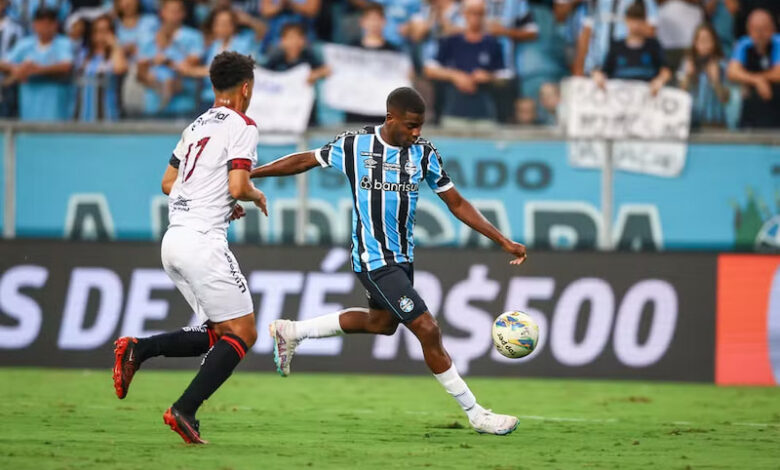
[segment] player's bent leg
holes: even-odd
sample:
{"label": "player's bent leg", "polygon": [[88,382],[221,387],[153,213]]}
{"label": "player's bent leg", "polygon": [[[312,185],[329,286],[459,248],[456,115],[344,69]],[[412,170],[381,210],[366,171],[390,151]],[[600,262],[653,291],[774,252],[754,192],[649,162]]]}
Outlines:
{"label": "player's bent leg", "polygon": [[312,319],[300,321],[276,320],[269,324],[269,334],[274,341],[273,355],[277,371],[283,378],[290,374],[290,365],[296,349],[300,342],[308,338],[321,338],[347,334],[364,333],[390,335],[394,334],[399,324],[399,320],[388,311],[383,309],[353,307],[348,309],[320,316]]}
{"label": "player's bent leg", "polygon": [[188,443],[205,443],[200,436],[199,423],[195,418],[195,414],[203,402],[207,399],[226,381],[254,343],[257,336],[255,325],[255,317],[253,313],[230,320],[214,323],[214,328],[219,338],[204,359],[198,373],[182,395],[164,415],[164,421]]}
{"label": "player's bent leg", "polygon": [[442,343],[441,331],[435,319],[430,313],[426,311],[421,315],[406,324],[407,328],[414,333],[420,342],[423,351],[425,362],[434,374],[442,373],[449,369],[452,365],[451,359],[444,347]]}
{"label": "player's bent leg", "polygon": [[497,414],[485,409],[478,404],[474,395],[457,371],[442,343],[441,333],[436,321],[428,311],[406,323],[406,325],[420,341],[426,363],[434,374],[436,378],[453,398],[457,401],[468,417],[470,424],[477,432],[498,435],[508,434],[515,430],[518,425],[518,419],[513,416]]}
{"label": "player's bent leg", "polygon": [[121,399],[125,398],[128,392],[131,381],[143,362],[152,357],[160,356],[171,357],[190,357],[199,356],[205,353],[213,346],[217,339],[217,333],[208,325],[204,324],[199,326],[182,328],[181,330],[161,334],[146,338],[123,337],[116,340],[114,349],[115,359],[113,371],[113,378],[116,395]]}

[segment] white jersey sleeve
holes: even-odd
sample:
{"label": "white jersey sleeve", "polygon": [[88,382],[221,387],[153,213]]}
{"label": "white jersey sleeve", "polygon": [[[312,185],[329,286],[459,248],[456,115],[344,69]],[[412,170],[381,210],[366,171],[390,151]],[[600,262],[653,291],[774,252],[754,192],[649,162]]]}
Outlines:
{"label": "white jersey sleeve", "polygon": [[236,133],[230,141],[226,154],[227,160],[230,164],[229,169],[235,169],[248,164],[248,170],[257,165],[258,160],[257,149],[259,139],[259,135],[256,127],[251,125],[243,125]]}
{"label": "white jersey sleeve", "polygon": [[[183,131],[180,139],[174,149],[172,153],[172,159],[178,160],[179,162],[183,160],[185,156],[187,150],[187,146],[185,142],[186,138],[187,128]],[[175,166],[178,168],[178,165]]]}

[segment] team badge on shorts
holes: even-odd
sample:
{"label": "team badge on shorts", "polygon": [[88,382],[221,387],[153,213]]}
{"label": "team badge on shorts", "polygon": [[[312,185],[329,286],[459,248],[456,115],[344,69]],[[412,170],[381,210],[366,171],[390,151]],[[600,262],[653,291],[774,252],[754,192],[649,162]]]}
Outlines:
{"label": "team badge on shorts", "polygon": [[399,301],[399,305],[401,310],[406,313],[410,313],[414,308],[414,302],[409,298],[405,296],[403,296]]}

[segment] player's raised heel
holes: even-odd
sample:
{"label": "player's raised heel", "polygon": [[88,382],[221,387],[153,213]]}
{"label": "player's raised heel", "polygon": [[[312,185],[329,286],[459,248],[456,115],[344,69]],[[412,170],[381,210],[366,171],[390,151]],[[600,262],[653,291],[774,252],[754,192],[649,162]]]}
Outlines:
{"label": "player's raised heel", "polygon": [[128,392],[129,387],[135,373],[141,365],[135,354],[135,347],[138,341],[135,337],[123,337],[118,339],[114,343],[115,347],[114,351],[115,359],[113,370],[113,381],[116,394],[119,399],[124,399]]}
{"label": "player's raised heel", "polygon": [[208,441],[201,439],[199,432],[199,421],[188,417],[179,412],[175,408],[171,407],[164,413],[163,418],[164,423],[170,427],[175,432],[181,436],[186,443],[195,444],[208,444]]}

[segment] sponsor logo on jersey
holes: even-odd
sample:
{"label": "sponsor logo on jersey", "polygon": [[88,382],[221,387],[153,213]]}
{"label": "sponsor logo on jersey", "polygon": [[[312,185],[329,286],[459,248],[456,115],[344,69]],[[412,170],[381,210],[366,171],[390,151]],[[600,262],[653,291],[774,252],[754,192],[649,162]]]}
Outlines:
{"label": "sponsor logo on jersey", "polygon": [[186,199],[179,195],[171,204],[172,210],[177,211],[183,211],[188,212],[190,209],[188,204],[192,199]]}
{"label": "sponsor logo on jersey", "polygon": [[246,290],[246,286],[243,280],[243,276],[237,268],[232,256],[229,251],[224,251],[224,255],[228,263],[228,267],[232,277],[233,277],[235,283],[243,294]]}
{"label": "sponsor logo on jersey", "polygon": [[364,176],[360,182],[360,188],[366,190],[386,191],[395,192],[415,192],[419,190],[419,184],[415,183],[394,183],[378,181],[373,180],[367,176]]}
{"label": "sponsor logo on jersey", "polygon": [[366,151],[361,151],[360,154],[363,157],[380,158],[382,157],[382,153]]}
{"label": "sponsor logo on jersey", "polygon": [[406,313],[410,313],[414,308],[414,303],[411,299],[406,296],[404,296],[400,298],[399,302],[399,306],[402,311]]}
{"label": "sponsor logo on jersey", "polygon": [[391,171],[395,172],[396,171],[400,171],[400,165],[395,163],[384,163],[383,166],[383,170],[386,171]]}
{"label": "sponsor logo on jersey", "polygon": [[377,167],[378,163],[377,161],[372,158],[368,158],[364,160],[364,167],[368,169],[373,169]]}

